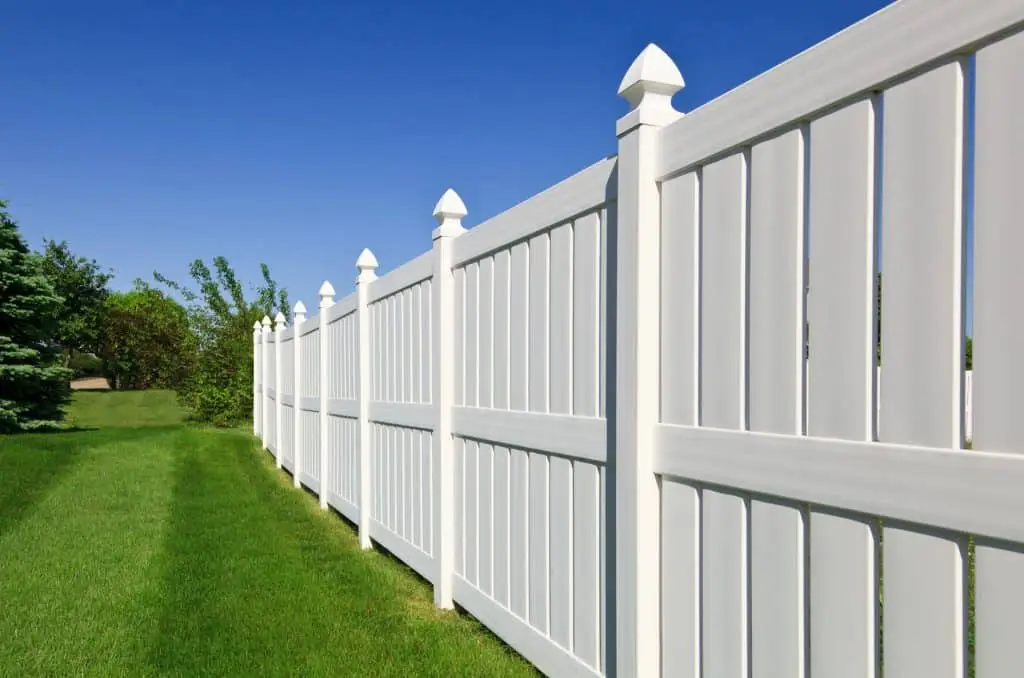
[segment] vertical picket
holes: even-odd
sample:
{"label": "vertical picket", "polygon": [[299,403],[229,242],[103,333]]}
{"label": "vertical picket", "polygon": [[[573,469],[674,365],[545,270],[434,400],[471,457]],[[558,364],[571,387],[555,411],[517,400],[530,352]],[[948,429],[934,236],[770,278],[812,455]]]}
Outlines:
{"label": "vertical picket", "polygon": [[[862,98],[813,122],[810,127],[810,258],[808,302],[809,350],[807,389],[807,434],[814,436],[866,441],[872,439],[874,412],[873,260],[874,158],[875,101]],[[876,534],[873,524],[859,516],[813,509],[809,517],[810,675],[863,678],[875,675],[877,656]]]}

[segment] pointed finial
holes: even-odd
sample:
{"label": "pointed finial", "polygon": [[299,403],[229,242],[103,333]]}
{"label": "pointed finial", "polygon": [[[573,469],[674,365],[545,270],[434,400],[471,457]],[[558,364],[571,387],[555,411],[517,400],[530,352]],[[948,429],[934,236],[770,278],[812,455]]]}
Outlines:
{"label": "pointed finial", "polygon": [[299,323],[307,321],[306,320],[307,309],[301,300],[294,305],[294,320],[296,325]]}
{"label": "pointed finial", "polygon": [[285,329],[287,324],[286,319],[283,312],[279,311],[276,315],[274,319],[275,323],[275,330],[281,330]]}
{"label": "pointed finial", "polygon": [[379,265],[377,260],[369,248],[364,248],[357,260],[356,265],[359,272],[357,279],[357,283],[373,282],[377,277],[375,272]]}
{"label": "pointed finial", "polygon": [[262,325],[265,332],[270,332],[271,320],[266,314],[262,320]]}
{"label": "pointed finial", "polygon": [[334,303],[334,299],[335,291],[330,282],[325,280],[321,286],[319,292],[320,300],[319,304],[320,308],[326,308],[332,306]]}
{"label": "pointed finial", "polygon": [[462,200],[454,190],[449,187],[436,204],[433,215],[438,220],[439,226],[433,231],[433,239],[448,237],[455,237],[466,231],[461,224],[461,219],[467,215],[467,210]]}
{"label": "pointed finial", "polygon": [[618,94],[628,100],[631,106],[631,112],[619,120],[617,126],[617,134],[621,136],[640,125],[664,126],[673,122],[682,115],[672,107],[671,97],[686,85],[679,70],[669,56],[660,48],[652,43],[647,46],[634,61],[620,83]]}
{"label": "pointed finial", "polygon": [[257,332],[261,330],[261,324],[259,321],[255,321],[253,326],[253,330]]}

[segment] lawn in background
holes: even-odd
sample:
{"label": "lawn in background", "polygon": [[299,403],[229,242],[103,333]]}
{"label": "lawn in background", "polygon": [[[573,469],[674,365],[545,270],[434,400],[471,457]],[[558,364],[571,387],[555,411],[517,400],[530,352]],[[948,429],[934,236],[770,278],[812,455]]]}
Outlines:
{"label": "lawn in background", "polygon": [[314,498],[293,489],[246,432],[189,427],[168,392],[82,392],[75,395],[70,432],[0,438],[0,676],[132,675],[214,676],[471,676],[536,675],[533,669],[468,616],[434,609],[430,587],[393,560],[377,552],[362,552],[351,528],[334,515],[320,511]]}

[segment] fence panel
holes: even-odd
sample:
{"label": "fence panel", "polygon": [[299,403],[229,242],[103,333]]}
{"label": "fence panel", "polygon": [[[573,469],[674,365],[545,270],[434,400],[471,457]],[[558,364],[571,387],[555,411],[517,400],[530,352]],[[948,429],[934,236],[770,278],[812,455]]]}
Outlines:
{"label": "fence panel", "polygon": [[320,329],[316,320],[306,320],[299,331],[300,365],[300,392],[296,401],[296,408],[300,418],[300,449],[296,451],[300,456],[300,481],[316,493],[320,494],[322,475],[320,441],[320,378],[321,369],[320,358]]}
{"label": "fence panel", "polygon": [[277,397],[277,344],[275,336],[265,324],[265,337],[267,352],[266,368],[267,384],[264,410],[265,418],[266,446],[276,459],[280,458],[277,442],[277,422],[278,416]]}
{"label": "fence panel", "polygon": [[[456,405],[453,428],[459,439],[456,455],[456,600],[498,629],[500,634],[544,670],[567,675],[594,675],[602,670],[604,599],[600,583],[605,564],[602,548],[605,525],[600,489],[605,466],[604,422],[599,416],[606,297],[600,262],[608,210],[608,177],[615,164],[607,160],[567,180],[549,192],[582,205],[582,214],[567,221],[558,221],[561,203],[553,200],[535,204],[544,194],[478,227],[480,238],[456,243],[455,295],[457,324]],[[488,229],[501,229],[504,238],[493,237],[477,249]]]}
{"label": "fence panel", "polygon": [[373,492],[371,536],[400,557],[429,580],[436,581],[432,517],[434,500],[432,440],[434,424],[431,372],[423,367],[431,361],[431,314],[433,253],[427,253],[373,282],[369,288],[369,311],[371,339],[370,391],[372,395],[369,410],[373,446],[371,480]]}
{"label": "fence panel", "polygon": [[280,433],[282,466],[291,473],[296,474],[294,441],[295,409],[294,352],[295,344],[293,326],[280,333],[280,359],[279,368],[281,372],[281,410]]}
{"label": "fence panel", "polygon": [[327,362],[326,383],[320,386],[327,389],[326,437],[327,445],[326,453],[325,496],[328,504],[353,521],[358,522],[360,504],[358,479],[361,464],[357,441],[358,416],[357,386],[358,382],[356,301],[354,293],[326,310],[326,340]]}

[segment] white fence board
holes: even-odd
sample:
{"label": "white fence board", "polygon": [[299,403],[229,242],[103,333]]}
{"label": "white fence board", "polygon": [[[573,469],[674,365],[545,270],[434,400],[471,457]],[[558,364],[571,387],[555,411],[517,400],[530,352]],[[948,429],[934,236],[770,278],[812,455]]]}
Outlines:
{"label": "white fence board", "polygon": [[510,396],[509,405],[512,410],[524,411],[528,409],[529,362],[530,348],[529,318],[530,252],[528,243],[519,243],[511,251],[510,304]]}
{"label": "white fence board", "polygon": [[513,449],[511,453],[510,535],[510,610],[520,618],[526,620],[529,616],[529,596],[531,555],[530,550],[530,481],[529,472],[530,466],[529,453],[520,449]]}
{"label": "white fence board", "polygon": [[700,372],[700,354],[698,350],[701,333],[698,313],[700,298],[701,253],[700,234],[700,183],[697,173],[693,172],[662,183],[661,220],[662,257],[661,262],[661,369],[660,420],[666,423],[696,425],[698,413],[698,376]]}
{"label": "white fence board", "polygon": [[738,429],[744,428],[743,381],[745,377],[743,368],[744,282],[744,252],[746,240],[746,158],[740,153],[704,167],[701,188],[701,330],[700,399],[701,425]]}
{"label": "white fence board", "polygon": [[556,457],[550,459],[550,575],[550,635],[555,642],[567,649],[572,649],[573,631],[573,477],[573,466],[570,460]]}
{"label": "white fence board", "polygon": [[528,393],[528,410],[535,412],[549,412],[550,337],[549,333],[550,321],[549,305],[550,301],[549,269],[550,263],[550,239],[548,233],[542,233],[529,241],[529,262],[528,331],[529,340],[528,367],[529,380]]}
{"label": "white fence board", "polygon": [[600,576],[603,553],[601,546],[601,526],[602,506],[600,492],[600,466],[576,460],[572,468],[573,485],[572,506],[572,555],[573,571],[572,580],[573,592],[572,599],[573,651],[576,656],[595,669],[600,667],[601,633],[601,620],[603,613],[601,606],[601,588]]}
{"label": "white fence board", "polygon": [[805,675],[806,644],[805,586],[806,582],[805,553],[805,523],[802,508],[756,498],[750,502],[750,600],[751,669],[752,675],[801,677]]}
{"label": "white fence board", "polygon": [[511,352],[510,339],[510,321],[511,317],[510,296],[510,276],[511,252],[507,250],[495,254],[493,286],[494,294],[493,321],[493,381],[492,406],[497,409],[509,409]]}
{"label": "white fence board", "polygon": [[697,487],[665,478],[662,487],[661,609],[663,630],[671,634],[672,642],[662,644],[662,675],[684,678],[701,678],[701,528],[702,524],[700,494]]}
{"label": "white fence board", "polygon": [[746,676],[748,672],[748,527],[748,506],[744,497],[704,488],[701,499],[702,571],[702,664],[705,675]]}
{"label": "white fence board", "polygon": [[572,254],[568,264],[571,268],[568,283],[571,287],[571,322],[570,333],[572,414],[580,416],[598,416],[600,357],[600,316],[601,312],[600,283],[600,215],[595,213],[580,218],[574,223],[571,244]]}
{"label": "white fence board", "polygon": [[550,612],[550,597],[549,480],[549,457],[541,453],[531,452],[529,456],[529,520],[528,524],[529,574],[529,624],[547,635],[549,630]]}
{"label": "white fence board", "polygon": [[493,514],[494,484],[493,463],[493,445],[481,442],[479,448],[478,512],[479,512],[477,541],[479,577],[478,588],[487,595],[493,597],[493,541],[494,533]]}
{"label": "white fence board", "polygon": [[493,515],[494,530],[493,537],[493,569],[494,573],[492,598],[501,606],[510,609],[510,579],[512,562],[512,551],[510,541],[510,533],[512,508],[510,503],[511,493],[511,453],[508,447],[494,446]]}
{"label": "white fence board", "polygon": [[[961,336],[962,168],[964,88],[960,64],[952,62],[892,88],[884,92],[882,245],[884,253],[881,351],[886,361],[881,374],[881,405],[878,422],[878,439],[888,442],[958,448],[961,443]],[[961,677],[964,665],[963,568],[960,539],[946,535],[924,534],[913,528],[886,525],[883,530],[885,593],[883,626],[886,640],[884,658],[888,676]]]}
{"label": "white fence board", "polygon": [[804,314],[804,136],[799,128],[755,145],[751,153],[751,175],[749,257],[749,429],[758,431],[798,434],[802,431],[803,408]]}
{"label": "white fence board", "polygon": [[494,257],[485,257],[479,264],[478,352],[479,374],[477,405],[484,408],[493,407],[494,371],[494,315],[495,309],[494,286]]}

